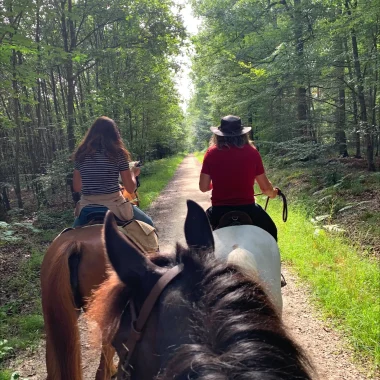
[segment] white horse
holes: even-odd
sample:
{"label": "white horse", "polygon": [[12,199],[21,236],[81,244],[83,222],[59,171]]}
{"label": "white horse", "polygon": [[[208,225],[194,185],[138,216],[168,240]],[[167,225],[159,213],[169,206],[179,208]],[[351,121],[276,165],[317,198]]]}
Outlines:
{"label": "white horse", "polygon": [[279,249],[276,240],[266,231],[256,226],[250,225],[241,225],[220,228],[213,232],[215,244],[215,253],[216,257],[226,260],[240,267],[243,272],[248,276],[260,281],[265,291],[281,315],[283,305],[281,291],[281,263]]}

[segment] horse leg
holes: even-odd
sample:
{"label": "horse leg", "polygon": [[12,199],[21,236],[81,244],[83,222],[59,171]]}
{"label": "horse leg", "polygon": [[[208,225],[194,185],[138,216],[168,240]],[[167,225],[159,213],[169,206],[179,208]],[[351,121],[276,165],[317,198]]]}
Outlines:
{"label": "horse leg", "polygon": [[95,380],[110,380],[112,376],[116,374],[117,370],[114,364],[113,357],[114,359],[115,349],[109,344],[102,346],[102,349],[100,363],[97,371]]}

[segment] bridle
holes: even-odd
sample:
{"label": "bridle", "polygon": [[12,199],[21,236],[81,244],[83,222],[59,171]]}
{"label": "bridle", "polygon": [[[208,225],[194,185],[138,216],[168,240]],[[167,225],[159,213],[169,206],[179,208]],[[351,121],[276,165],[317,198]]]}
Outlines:
{"label": "bridle", "polygon": [[142,338],[144,327],[158,299],[169,283],[181,273],[183,269],[183,264],[179,264],[169,270],[158,280],[145,300],[138,316],[136,310],[134,299],[129,300],[129,306],[131,314],[131,330],[126,343],[122,345],[125,350],[120,356],[120,362],[117,379],[122,378],[123,374],[130,374],[130,362],[137,344]]}

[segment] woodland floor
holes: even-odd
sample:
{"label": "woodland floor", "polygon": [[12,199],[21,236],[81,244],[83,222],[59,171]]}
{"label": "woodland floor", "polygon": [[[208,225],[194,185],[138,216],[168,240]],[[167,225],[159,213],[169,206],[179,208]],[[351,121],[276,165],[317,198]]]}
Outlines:
{"label": "woodland floor", "polygon": [[[283,289],[284,308],[283,319],[290,332],[299,344],[304,348],[314,364],[320,379],[325,380],[345,379],[352,380],[367,379],[366,368],[354,363],[353,354],[347,345],[345,338],[323,321],[320,314],[309,301],[310,290],[303,284],[299,284],[296,273],[289,267],[284,267],[283,271],[286,277],[288,285]],[[203,194],[198,189],[199,163],[194,156],[187,156],[173,178],[165,189],[147,211],[156,223],[160,241],[160,248],[162,252],[173,251],[175,242],[184,243],[183,224],[186,214],[186,199],[193,199],[206,209],[210,204],[209,194]],[[10,363],[11,370],[17,370],[22,378],[27,378],[31,380],[44,379],[46,376],[43,341],[41,346],[32,352],[24,354]],[[82,335],[83,365],[86,380],[94,379],[99,357],[97,352],[91,349],[87,339],[87,327],[81,317],[80,326]],[[13,268],[4,267],[5,271]],[[20,258],[25,259],[20,252]]]}

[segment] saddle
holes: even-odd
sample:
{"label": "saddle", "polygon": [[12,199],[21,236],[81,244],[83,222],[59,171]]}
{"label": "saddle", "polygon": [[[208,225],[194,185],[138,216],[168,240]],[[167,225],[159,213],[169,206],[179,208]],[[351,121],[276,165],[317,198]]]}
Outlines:
{"label": "saddle", "polygon": [[231,226],[246,225],[253,225],[253,223],[251,217],[246,213],[242,211],[230,211],[223,215],[220,219],[218,225],[215,229],[218,229]]}
{"label": "saddle", "polygon": [[[133,219],[127,221],[121,220],[114,215],[115,219],[120,231],[125,235],[137,246],[144,252],[150,253],[159,251],[158,237],[155,228],[144,222]],[[105,216],[108,210],[106,206],[90,205],[83,208],[79,216],[79,224],[77,228],[97,224],[103,224]]]}

